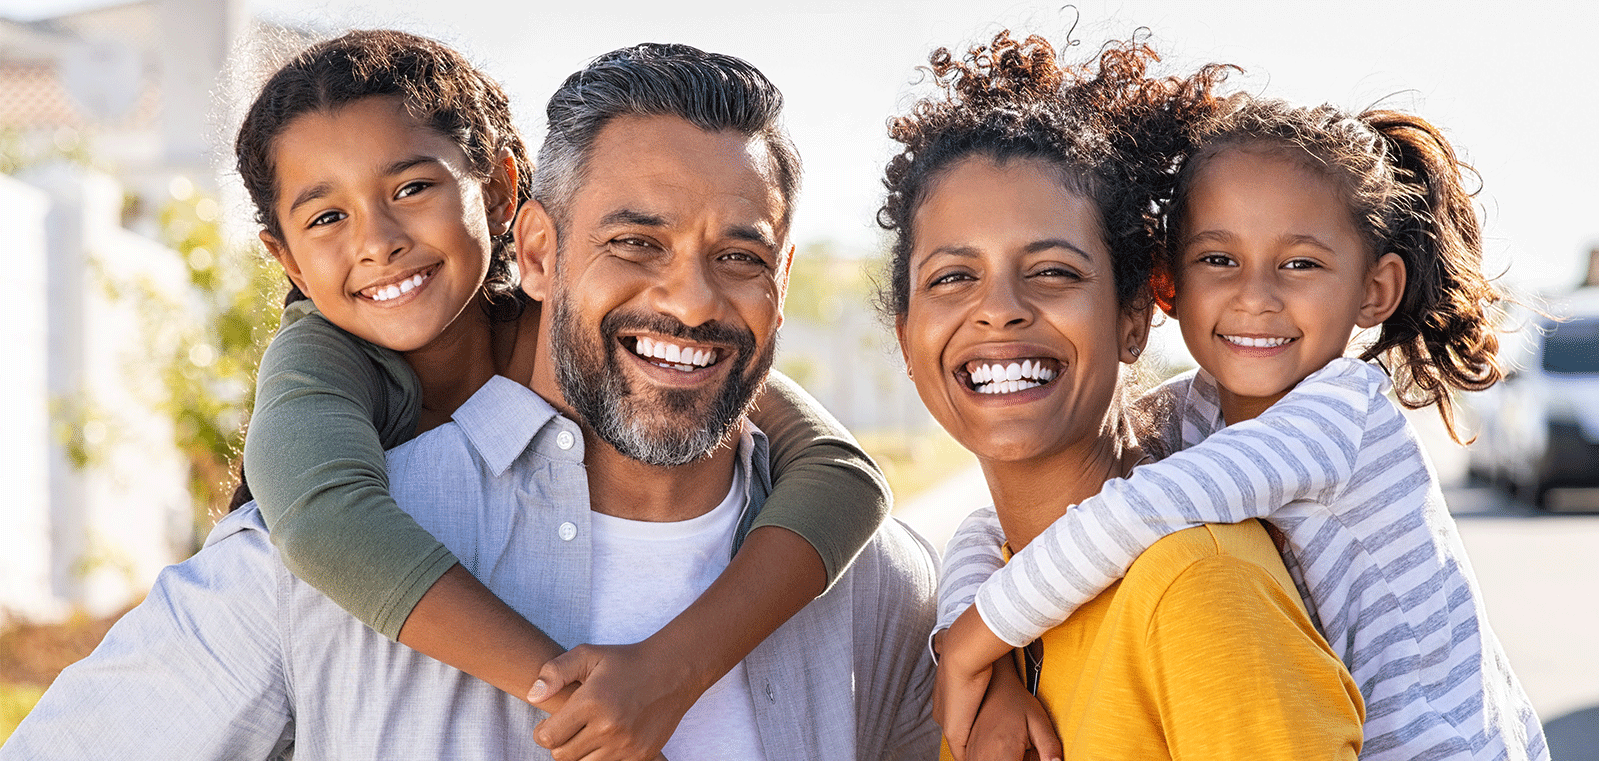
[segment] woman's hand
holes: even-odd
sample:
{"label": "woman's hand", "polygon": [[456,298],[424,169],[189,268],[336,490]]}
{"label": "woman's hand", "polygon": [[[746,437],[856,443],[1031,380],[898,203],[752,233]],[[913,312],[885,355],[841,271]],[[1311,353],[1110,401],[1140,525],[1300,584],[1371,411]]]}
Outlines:
{"label": "woman's hand", "polygon": [[545,696],[568,691],[571,695],[535,728],[535,740],[550,750],[555,761],[642,761],[662,758],[659,754],[684,715],[706,688],[693,678],[683,659],[653,654],[649,640],[631,645],[581,645],[545,663],[527,699],[543,709]]}
{"label": "woman's hand", "polygon": [[966,760],[966,748],[973,725],[990,683],[992,667],[996,661],[1010,652],[1010,646],[991,633],[973,606],[962,613],[945,633],[939,646],[940,655],[933,695],[933,715],[943,732],[953,755],[959,761]]}
{"label": "woman's hand", "polygon": [[993,665],[989,686],[972,727],[965,749],[967,761],[1005,761],[1030,760],[1059,761],[1063,752],[1058,736],[1042,704],[1026,689],[1011,660],[1002,659]]}

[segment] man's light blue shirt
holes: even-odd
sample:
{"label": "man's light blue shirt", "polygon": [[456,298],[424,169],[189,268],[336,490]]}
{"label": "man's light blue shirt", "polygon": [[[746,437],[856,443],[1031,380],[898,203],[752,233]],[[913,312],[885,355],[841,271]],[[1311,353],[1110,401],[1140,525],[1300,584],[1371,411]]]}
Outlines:
{"label": "man's light blue shirt", "polygon": [[[65,670],[0,753],[0,758],[102,758],[269,759],[291,752],[296,759],[458,759],[551,757],[531,739],[534,726],[544,714],[494,688],[369,630],[283,567],[252,504],[219,521],[199,554],[165,570],[144,602],[124,617],[89,658]],[[393,497],[496,594],[565,647],[586,641],[590,613],[591,558],[589,501],[581,430],[526,387],[497,376],[458,410],[451,421],[388,453]],[[933,669],[922,642],[932,625],[936,563],[926,542],[892,519],[880,529],[842,580],[759,645],[745,661],[758,729],[769,759],[921,759],[937,755],[938,732],[928,713]],[[770,488],[765,438],[746,423],[739,449],[750,497],[739,526],[741,539]]]}

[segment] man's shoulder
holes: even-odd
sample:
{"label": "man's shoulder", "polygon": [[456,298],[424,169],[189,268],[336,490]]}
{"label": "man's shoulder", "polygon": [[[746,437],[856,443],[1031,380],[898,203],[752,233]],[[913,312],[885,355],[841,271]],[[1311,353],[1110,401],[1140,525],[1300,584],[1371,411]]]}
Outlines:
{"label": "man's shoulder", "polygon": [[858,595],[874,600],[898,599],[919,604],[926,600],[930,605],[937,590],[938,555],[927,540],[902,522],[892,516],[881,524],[848,571]]}

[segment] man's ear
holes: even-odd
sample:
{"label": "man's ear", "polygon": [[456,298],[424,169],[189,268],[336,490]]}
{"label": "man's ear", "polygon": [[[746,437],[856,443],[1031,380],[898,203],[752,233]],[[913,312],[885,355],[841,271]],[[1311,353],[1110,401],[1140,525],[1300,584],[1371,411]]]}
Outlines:
{"label": "man's ear", "polygon": [[1146,347],[1151,328],[1151,322],[1154,299],[1147,300],[1140,306],[1124,310],[1119,327],[1119,357],[1122,362],[1131,364],[1142,355]]}
{"label": "man's ear", "polygon": [[787,290],[790,282],[791,268],[797,252],[796,247],[791,243],[783,257],[777,273],[776,281],[778,292],[778,324],[781,328],[783,320],[784,307],[786,303]]}
{"label": "man's ear", "polygon": [[1407,276],[1402,258],[1393,251],[1383,255],[1367,272],[1363,302],[1357,316],[1357,325],[1364,329],[1380,325],[1391,316],[1398,307],[1405,290]]}
{"label": "man's ear", "polygon": [[552,218],[538,201],[528,200],[516,215],[513,227],[518,269],[523,291],[533,300],[544,302],[550,294],[555,273],[557,244],[557,232]]}
{"label": "man's ear", "polygon": [[509,149],[502,147],[495,154],[495,167],[483,188],[483,197],[488,224],[489,234],[497,237],[504,234],[510,229],[517,210],[517,191],[519,176],[515,158]]}
{"label": "man's ear", "polygon": [[257,235],[268,251],[278,262],[294,285],[303,294],[308,294],[302,273],[293,255],[285,244],[266,230],[262,230]]}

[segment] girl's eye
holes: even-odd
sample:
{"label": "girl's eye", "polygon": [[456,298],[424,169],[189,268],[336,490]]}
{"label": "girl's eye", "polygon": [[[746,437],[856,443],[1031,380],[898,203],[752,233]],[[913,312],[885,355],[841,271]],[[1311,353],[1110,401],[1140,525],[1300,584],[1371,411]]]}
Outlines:
{"label": "girl's eye", "polygon": [[328,211],[314,217],[307,226],[310,227],[317,227],[335,223],[347,217],[343,212],[333,211]]}
{"label": "girl's eye", "polygon": [[396,199],[406,198],[422,191],[434,184],[426,181],[417,181],[408,183],[400,188],[396,194]]}
{"label": "girl's eye", "polygon": [[1195,260],[1198,263],[1214,266],[1223,267],[1234,266],[1232,258],[1225,254],[1213,252],[1207,252],[1199,255]]}
{"label": "girl's eye", "polygon": [[1285,269],[1296,270],[1307,270],[1320,268],[1321,264],[1309,259],[1293,259],[1286,262],[1281,266]]}

